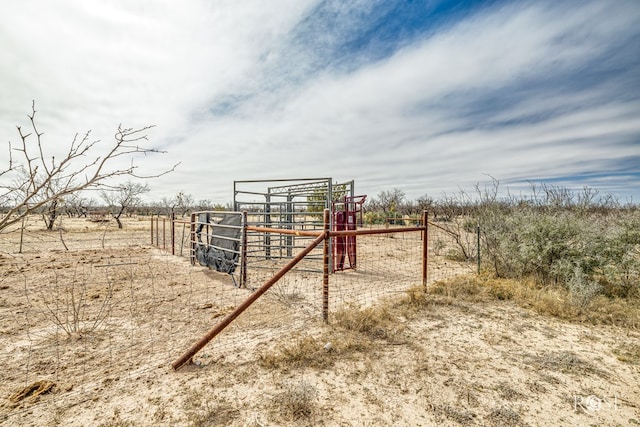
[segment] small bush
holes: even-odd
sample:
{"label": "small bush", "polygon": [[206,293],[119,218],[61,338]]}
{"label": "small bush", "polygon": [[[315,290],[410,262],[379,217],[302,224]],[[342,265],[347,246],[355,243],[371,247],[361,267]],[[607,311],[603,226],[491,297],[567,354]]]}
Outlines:
{"label": "small bush", "polygon": [[261,365],[268,368],[292,368],[311,367],[321,369],[327,368],[334,365],[334,359],[333,354],[324,350],[324,344],[321,340],[308,336],[296,338],[290,343],[281,345],[275,348],[260,354],[259,359]]}
{"label": "small bush", "polygon": [[301,382],[285,383],[281,385],[283,391],[276,395],[273,399],[273,404],[279,410],[280,415],[287,419],[300,420],[311,418],[314,414],[316,410],[317,390],[314,386],[305,381],[299,381]]}
{"label": "small bush", "polygon": [[486,203],[478,211],[478,220],[481,226],[482,261],[485,269],[490,269],[498,277],[520,279],[530,277],[543,285],[558,285],[569,291],[574,297],[574,303],[582,307],[600,293],[612,297],[637,297],[640,293],[640,231],[640,210],[615,208],[593,210],[539,205],[524,203],[515,203],[507,210],[501,203]]}

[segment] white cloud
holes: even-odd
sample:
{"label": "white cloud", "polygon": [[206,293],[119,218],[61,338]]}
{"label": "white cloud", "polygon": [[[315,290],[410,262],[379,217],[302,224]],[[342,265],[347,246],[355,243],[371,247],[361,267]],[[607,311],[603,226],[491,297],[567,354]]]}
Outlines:
{"label": "white cloud", "polygon": [[[54,4],[26,0],[5,11],[15,18],[2,24],[0,77],[7,82],[0,103],[0,131],[4,139],[15,138],[13,125],[27,113],[31,99],[36,99],[43,127],[52,140],[67,142],[74,132],[93,128],[97,137],[108,140],[119,122],[131,125],[158,124],[152,133],[154,143],[171,153],[167,157],[142,160],[142,166],[151,167],[182,160],[179,172],[152,182],[152,197],[159,198],[184,190],[197,197],[229,201],[233,179],[248,179],[323,176],[356,180],[356,187],[372,195],[392,187],[404,188],[410,197],[467,188],[490,174],[504,181],[578,175],[636,155],[639,135],[637,94],[621,100],[621,85],[614,81],[596,81],[575,88],[571,76],[581,72],[637,31],[640,11],[632,2],[563,4],[531,2],[495,6],[448,25],[381,60],[365,62],[360,54],[351,67],[330,61],[341,40],[363,16],[353,3],[333,12],[341,17],[333,31],[318,32],[318,21],[310,34],[301,30],[317,2],[202,2],[174,3],[70,1]],[[508,107],[483,106],[489,99],[510,97]]]}

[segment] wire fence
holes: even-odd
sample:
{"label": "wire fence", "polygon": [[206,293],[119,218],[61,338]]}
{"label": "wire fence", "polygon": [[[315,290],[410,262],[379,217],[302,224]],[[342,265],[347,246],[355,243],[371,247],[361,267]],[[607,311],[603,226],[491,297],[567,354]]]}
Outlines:
{"label": "wire fence", "polygon": [[[229,275],[198,265],[192,266],[188,256],[173,255],[150,244],[151,231],[148,218],[128,218],[120,230],[112,224],[96,224],[82,220],[64,220],[61,229],[46,232],[36,221],[28,224],[24,232],[12,231],[0,235],[0,326],[0,355],[3,365],[0,375],[0,396],[8,396],[0,405],[0,419],[18,422],[31,414],[52,412],[94,398],[106,387],[130,377],[161,377],[171,370],[170,365],[183,351],[245,301],[287,261],[273,258],[270,264],[248,269],[246,288],[235,287]],[[310,257],[312,265],[304,261],[277,281],[271,288],[197,355],[197,362],[205,364],[232,357],[239,363],[254,360],[273,338],[298,333],[323,320],[323,273],[317,257]],[[390,229],[388,234],[358,236],[357,268],[330,274],[328,293],[329,323],[333,312],[352,305],[369,306],[386,297],[422,284],[423,234],[419,231],[402,232]],[[475,270],[474,262],[454,260],[449,254],[458,245],[451,235],[436,227],[429,227],[427,283]]]}

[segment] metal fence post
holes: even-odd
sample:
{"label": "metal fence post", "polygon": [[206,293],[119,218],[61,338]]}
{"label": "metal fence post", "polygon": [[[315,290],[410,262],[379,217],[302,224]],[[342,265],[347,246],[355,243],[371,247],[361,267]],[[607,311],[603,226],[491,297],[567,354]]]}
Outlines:
{"label": "metal fence post", "polygon": [[423,241],[423,249],[422,270],[422,284],[425,289],[427,284],[428,264],[428,211],[424,209],[422,219],[424,228],[423,232],[424,236]]}
{"label": "metal fence post", "polygon": [[175,255],[175,212],[172,212],[171,217],[171,239],[172,255]]}
{"label": "metal fence post", "polygon": [[477,227],[477,271],[479,275],[481,268],[481,249],[480,230],[480,226],[478,222]]}

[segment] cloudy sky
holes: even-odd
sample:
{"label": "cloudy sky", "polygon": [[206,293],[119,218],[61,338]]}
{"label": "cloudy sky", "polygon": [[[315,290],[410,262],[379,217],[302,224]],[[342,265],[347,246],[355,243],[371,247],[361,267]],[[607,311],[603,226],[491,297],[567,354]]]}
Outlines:
{"label": "cloudy sky", "polygon": [[[530,182],[544,182],[579,189],[587,185],[636,203],[640,200],[640,3],[636,1],[427,1],[199,0],[179,1],[117,0],[20,0],[0,3],[0,136],[3,143],[19,141],[15,125],[28,126],[27,114],[34,99],[45,146],[51,156],[68,145],[76,132],[92,131],[92,137],[109,144],[119,123],[130,128],[156,124],[149,134],[151,146],[168,152],[136,160],[142,170],[151,173],[181,161],[175,173],[150,181],[152,200],[182,192],[223,203],[232,200],[233,180],[326,177],[341,181],[355,179],[357,192],[372,195],[395,187],[404,190],[410,200],[426,194],[437,197],[498,179],[503,187],[517,193],[528,189]],[[8,153],[1,149],[0,165],[6,165]]]}

